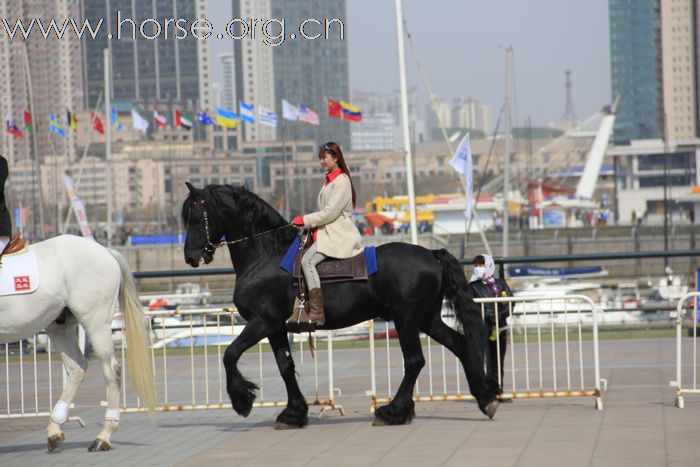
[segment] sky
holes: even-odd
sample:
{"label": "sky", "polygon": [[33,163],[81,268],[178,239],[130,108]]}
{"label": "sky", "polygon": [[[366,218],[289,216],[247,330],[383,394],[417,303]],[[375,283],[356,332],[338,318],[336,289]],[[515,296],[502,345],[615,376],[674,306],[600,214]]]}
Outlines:
{"label": "sky", "polygon": [[[421,63],[434,94],[450,101],[456,97],[469,97],[492,105],[495,118],[504,101],[506,49],[510,44],[514,49],[514,125],[521,127],[530,115],[535,126],[562,119],[565,109],[565,69],[572,70],[574,110],[579,119],[584,119],[608,104],[611,98],[608,26],[608,0],[438,0],[426,1],[404,0],[404,15]],[[399,88],[395,10],[395,0],[347,0],[346,38],[349,52],[351,90],[389,92]],[[413,54],[406,42],[406,58],[409,86],[414,85],[426,96]],[[209,0],[209,16],[214,17],[230,17],[230,1]],[[212,47],[215,80],[221,74],[216,54],[232,49],[232,43],[213,40]]]}

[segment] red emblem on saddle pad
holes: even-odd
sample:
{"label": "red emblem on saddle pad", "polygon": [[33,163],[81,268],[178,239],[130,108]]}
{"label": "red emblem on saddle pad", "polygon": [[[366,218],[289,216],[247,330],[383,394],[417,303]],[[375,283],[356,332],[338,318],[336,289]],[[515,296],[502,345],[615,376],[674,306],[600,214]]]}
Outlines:
{"label": "red emblem on saddle pad", "polygon": [[28,276],[16,276],[15,275],[14,280],[15,291],[21,291],[30,290],[31,288],[30,277]]}

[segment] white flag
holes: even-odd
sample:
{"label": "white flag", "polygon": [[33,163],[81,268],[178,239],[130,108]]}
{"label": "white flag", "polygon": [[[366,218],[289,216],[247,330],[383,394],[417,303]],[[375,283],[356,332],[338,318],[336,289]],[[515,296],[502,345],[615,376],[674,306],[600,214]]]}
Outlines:
{"label": "white flag", "polygon": [[260,124],[275,127],[277,126],[277,115],[274,111],[270,110],[263,106],[258,105],[258,120]]}
{"label": "white flag", "polygon": [[299,111],[298,107],[293,105],[287,101],[283,99],[282,101],[283,105],[283,118],[288,120],[297,121],[299,118]]}
{"label": "white flag", "polygon": [[64,181],[73,210],[81,230],[82,236],[95,240],[87,219],[87,215],[85,207],[82,201],[75,190],[73,180],[64,171],[63,175]]}
{"label": "white flag", "polygon": [[149,122],[144,118],[134,109],[132,109],[132,122],[134,129],[140,130],[145,134],[147,133],[149,126]]}
{"label": "white flag", "polygon": [[472,156],[470,146],[470,135],[468,132],[460,143],[453,157],[450,161],[450,164],[456,172],[460,174],[465,184],[466,199],[465,214],[466,218],[470,220],[472,213],[473,179],[473,167]]}

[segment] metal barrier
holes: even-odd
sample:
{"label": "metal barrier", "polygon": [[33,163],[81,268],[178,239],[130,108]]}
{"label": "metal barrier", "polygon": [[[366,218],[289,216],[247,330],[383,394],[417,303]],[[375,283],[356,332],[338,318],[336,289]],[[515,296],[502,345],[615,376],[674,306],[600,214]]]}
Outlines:
{"label": "metal barrier", "polygon": [[[700,297],[700,292],[690,292],[682,296],[679,300],[677,305],[675,318],[676,326],[676,380],[670,382],[670,386],[675,387],[676,397],[676,406],[680,408],[684,408],[684,401],[683,394],[700,394],[700,390],[697,385],[698,360],[697,355],[698,319],[698,297]],[[692,326],[688,329],[689,337],[693,337],[690,345],[692,349],[692,360],[691,365],[692,383],[692,387],[683,387],[683,360],[682,356],[683,344],[682,334],[687,302],[692,298],[693,300],[692,315]]]}
{"label": "metal barrier", "polygon": [[[231,403],[225,391],[225,372],[222,362],[224,350],[242,330],[243,325],[236,323],[234,310],[193,309],[189,310],[155,311],[146,312],[151,324],[151,333],[156,339],[150,349],[159,397],[158,411],[173,411],[219,409],[231,409]],[[311,365],[304,363],[304,335],[295,335],[301,338],[295,342],[299,348],[296,368],[301,385],[311,379],[314,383],[313,397],[307,399],[308,404],[322,407],[319,417],[329,410],[337,410],[344,415],[342,406],[334,401],[334,393],[340,391],[333,387],[333,331],[317,331],[311,338],[315,348],[317,340],[325,339],[327,343],[328,394],[326,399],[322,399],[319,372],[319,357],[321,352],[316,352]],[[257,362],[258,377],[255,383],[260,387],[254,407],[286,407],[287,396],[272,352],[264,352],[266,339],[258,343]],[[128,382],[123,377],[121,412],[138,412],[145,411],[136,397],[128,396],[134,393],[132,389],[127,390]],[[124,368],[124,335],[115,334],[122,343],[122,364]],[[266,383],[270,377],[281,384],[271,388]],[[250,358],[246,352],[240,361],[250,363]]]}
{"label": "metal barrier", "polygon": [[[14,343],[5,343],[0,348],[4,350],[4,381],[2,385],[5,394],[0,400],[0,419],[43,417],[50,417],[55,398],[57,401],[64,384],[54,381],[57,377],[62,379],[63,366],[60,360],[55,358],[52,353],[50,338],[45,334],[37,334],[26,340]],[[81,418],[71,416],[67,420],[77,422],[84,428],[85,424]]]}
{"label": "metal barrier", "polygon": [[[595,407],[602,411],[601,383],[606,383],[600,376],[598,325],[601,315],[595,304],[588,297],[581,295],[562,296],[504,297],[474,300],[482,305],[482,318],[485,304],[492,303],[508,307],[509,321],[507,328],[508,347],[506,369],[510,377],[500,382],[500,333],[496,333],[496,347],[499,351],[498,360],[499,383],[504,383],[504,398],[538,398],[586,396],[595,397]],[[444,347],[440,346],[439,364],[434,364],[435,357],[432,342],[427,336],[423,336],[426,341],[427,356],[426,365],[416,384],[414,402],[465,400],[474,399],[467,390],[463,392],[460,382],[464,374],[456,357],[453,365],[447,363]],[[370,356],[371,388],[368,394],[372,397],[371,412],[380,404],[389,403],[393,395],[392,378],[399,381],[403,374],[403,366],[392,364],[393,359],[401,358],[398,346],[392,350],[388,323],[385,328],[384,345],[385,356],[377,360],[374,328],[370,329]],[[377,388],[377,372],[386,373],[386,388],[379,395]],[[584,340],[584,334],[590,330],[592,337],[591,341]],[[496,328],[503,330],[499,325],[496,312]],[[427,385],[427,392],[422,391]]]}

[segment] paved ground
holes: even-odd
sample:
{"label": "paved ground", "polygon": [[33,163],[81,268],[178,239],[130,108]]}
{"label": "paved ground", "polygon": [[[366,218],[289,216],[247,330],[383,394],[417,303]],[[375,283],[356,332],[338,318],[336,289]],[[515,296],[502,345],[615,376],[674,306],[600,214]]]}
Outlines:
{"label": "paved ground", "polygon": [[[417,403],[417,417],[411,425],[398,427],[372,427],[368,417],[367,376],[357,377],[368,364],[358,360],[357,352],[340,350],[335,353],[336,373],[351,372],[355,377],[337,380],[344,393],[338,399],[347,411],[345,417],[332,413],[322,419],[312,418],[310,426],[303,430],[277,431],[273,430],[274,418],[279,409],[255,409],[247,420],[228,410],[168,413],[159,414],[155,423],[150,423],[143,414],[123,414],[121,429],[114,437],[115,449],[109,453],[87,454],[86,449],[98,431],[103,408],[82,406],[74,412],[90,423],[86,429],[73,425],[66,427],[67,440],[60,452],[50,455],[45,453],[45,421],[23,420],[0,421],[0,465],[181,465],[185,466],[244,465],[452,465],[499,466],[516,465],[619,466],[700,465],[700,396],[686,396],[686,409],[674,408],[674,393],[667,383],[674,378],[674,341],[670,339],[638,340],[605,341],[601,343],[602,377],[608,379],[608,390],[603,396],[605,407],[603,411],[594,410],[592,398],[521,400],[502,405],[494,421],[488,421],[471,402]],[[80,401],[104,391],[99,382],[100,375],[93,364],[84,389],[77,395]],[[269,383],[265,394],[278,391]]]}

